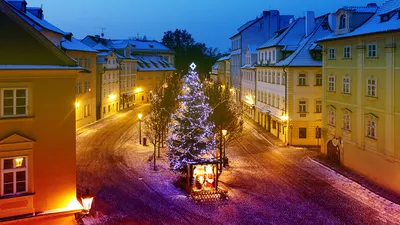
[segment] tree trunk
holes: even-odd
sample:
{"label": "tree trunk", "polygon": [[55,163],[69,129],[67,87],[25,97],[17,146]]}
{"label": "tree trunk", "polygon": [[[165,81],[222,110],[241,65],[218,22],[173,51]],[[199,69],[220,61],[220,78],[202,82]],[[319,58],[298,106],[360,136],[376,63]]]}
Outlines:
{"label": "tree trunk", "polygon": [[158,158],[160,158],[160,148],[161,146],[160,145],[161,133],[162,135],[161,128],[158,132]]}
{"label": "tree trunk", "polygon": [[157,131],[155,132],[154,145],[154,152],[153,156],[154,164],[154,171],[156,171],[156,156],[157,142]]}

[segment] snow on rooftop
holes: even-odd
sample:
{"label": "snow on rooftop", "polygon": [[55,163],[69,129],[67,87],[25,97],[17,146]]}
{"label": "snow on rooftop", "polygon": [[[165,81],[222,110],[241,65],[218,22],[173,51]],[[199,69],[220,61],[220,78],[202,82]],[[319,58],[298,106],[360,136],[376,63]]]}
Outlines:
{"label": "snow on rooftop", "polygon": [[357,36],[371,34],[376,33],[396,31],[400,31],[400,19],[397,14],[392,16],[388,21],[381,22],[381,15],[390,12],[394,10],[399,9],[400,4],[400,0],[388,0],[378,9],[374,15],[363,24],[351,32],[345,34],[337,35],[330,35],[323,38],[318,41],[330,40]]}
{"label": "snow on rooftop", "polygon": [[65,38],[62,38],[61,44],[62,48],[66,49],[67,50],[83,51],[90,52],[97,52],[95,49],[91,48],[88,46],[84,44],[78,40],[72,37],[70,41]]}
{"label": "snow on rooftop", "polygon": [[80,66],[66,66],[48,65],[0,65],[0,70],[42,70],[82,70],[85,69]]}
{"label": "snow on rooftop", "polygon": [[140,55],[136,56],[137,60],[137,67],[138,71],[160,71],[160,70],[164,71],[168,71],[175,70],[175,69],[172,65],[168,63],[166,59],[161,56],[155,55]]}

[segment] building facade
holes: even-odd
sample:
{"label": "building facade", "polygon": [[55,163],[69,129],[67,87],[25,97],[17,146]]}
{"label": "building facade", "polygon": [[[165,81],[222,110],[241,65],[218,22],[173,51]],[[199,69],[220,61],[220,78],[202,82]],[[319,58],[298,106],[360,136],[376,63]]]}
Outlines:
{"label": "building facade", "polygon": [[299,18],[294,21],[287,27],[276,32],[275,36],[258,48],[258,62],[255,67],[257,76],[256,83],[257,90],[256,113],[255,119],[262,126],[285,143],[287,144],[301,146],[315,146],[320,145],[320,139],[322,104],[322,59],[321,54],[322,48],[314,43],[315,41],[330,34],[329,22],[328,21],[329,15],[325,15],[315,18],[313,12],[307,12],[305,17]]}
{"label": "building facade", "polygon": [[[113,51],[120,60],[118,61],[122,69],[121,74],[125,74],[125,68],[129,68],[126,75],[120,75],[121,87],[119,96],[121,108],[127,107],[136,104],[148,103],[155,89],[162,86],[166,81],[166,78],[173,75],[175,70],[174,66],[175,60],[174,52],[162,44],[156,41],[134,40],[130,39],[126,40],[113,40],[101,38],[100,36],[92,36],[88,35],[81,41],[85,44],[99,51]],[[128,64],[125,66],[121,64]]]}
{"label": "building facade", "polygon": [[230,55],[228,55],[217,60],[218,66],[218,81],[222,86],[223,84],[226,88],[230,88],[231,87],[230,64],[230,59],[231,59]]}
{"label": "building facade", "polygon": [[0,46],[2,53],[0,59],[0,154],[1,165],[0,194],[0,221],[10,224],[76,224],[74,213],[79,212],[82,207],[76,199],[76,169],[75,102],[75,85],[78,74],[82,69],[69,57],[23,19],[13,6],[0,0],[0,15],[1,27]]}
{"label": "building facade", "polygon": [[241,83],[241,100],[243,104],[243,109],[245,114],[251,119],[255,120],[255,112],[256,90],[256,83],[255,68],[254,66],[257,60],[257,53],[256,46],[252,46],[248,45],[246,49],[246,56],[245,65],[241,69],[242,78]]}
{"label": "building facade", "polygon": [[76,128],[95,122],[96,120],[95,96],[96,86],[95,87],[96,79],[96,68],[95,64],[96,54],[97,51],[83,44],[75,38],[73,38],[71,33],[65,32],[45,20],[42,8],[36,7],[27,7],[27,2],[23,0],[15,1],[9,0],[8,4],[14,12],[48,39],[57,47],[63,50],[67,55],[76,60],[79,65],[85,68],[84,71],[78,74],[76,86]]}
{"label": "building facade", "polygon": [[336,26],[332,35],[319,41],[324,47],[323,64],[323,112],[322,152],[335,161],[367,177],[378,184],[400,194],[400,150],[400,141],[395,135],[400,129],[400,95],[399,91],[400,83],[400,52],[398,48],[400,44],[400,13],[398,0],[389,0],[378,8],[374,3],[363,7],[344,7],[335,12]]}
{"label": "building facade", "polygon": [[237,33],[230,38],[231,42],[231,82],[232,86],[235,90],[237,100],[240,101],[241,69],[242,66],[244,66],[246,58],[246,46],[251,45],[259,46],[261,45],[272,37],[274,32],[282,28],[287,26],[294,17],[291,15],[280,15],[279,11],[275,10],[268,11],[263,11],[261,16],[249,21],[237,29]]}

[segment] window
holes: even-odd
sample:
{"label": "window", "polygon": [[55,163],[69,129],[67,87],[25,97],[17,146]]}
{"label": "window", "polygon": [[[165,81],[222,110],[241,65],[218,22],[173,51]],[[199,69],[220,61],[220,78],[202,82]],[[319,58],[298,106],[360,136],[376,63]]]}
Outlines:
{"label": "window", "polygon": [[300,102],[299,100],[299,112],[302,113],[307,112],[307,104],[305,100],[301,100]]}
{"label": "window", "polygon": [[328,59],[336,59],[336,53],[335,55],[336,52],[334,48],[330,48],[328,52]]}
{"label": "window", "polygon": [[285,110],[285,99],[283,96],[281,100],[282,102],[282,110]]}
{"label": "window", "polygon": [[349,94],[350,94],[350,77],[343,77],[342,93]]}
{"label": "window", "polygon": [[346,15],[342,15],[341,14],[340,19],[339,29],[345,29],[346,27]]}
{"label": "window", "polygon": [[272,72],[270,71],[268,71],[268,83],[272,83]]}
{"label": "window", "polygon": [[350,117],[351,115],[349,111],[345,111],[343,114],[343,123],[342,127],[343,126],[342,128],[345,130],[348,130],[349,132],[350,128],[350,125],[351,117]]}
{"label": "window", "polygon": [[335,76],[332,75],[328,77],[328,91],[335,92]]}
{"label": "window", "polygon": [[301,86],[306,86],[306,75],[304,74],[300,74],[298,78],[298,85]]}
{"label": "window", "polygon": [[275,106],[275,95],[273,93],[272,97],[272,101],[271,105],[274,106]]}
{"label": "window", "polygon": [[90,81],[85,81],[84,84],[84,93],[86,93],[90,91]]}
{"label": "window", "polygon": [[376,139],[376,119],[371,117],[367,119],[366,128],[366,136],[370,138]]}
{"label": "window", "polygon": [[346,59],[352,58],[351,57],[351,46],[345,46],[344,49],[344,56],[342,56]]}
{"label": "window", "polygon": [[317,113],[321,113],[322,111],[322,101],[321,100],[317,100],[315,103],[316,108],[315,109],[316,114]]}
{"label": "window", "polygon": [[329,53],[328,51],[329,55],[328,53],[328,59],[335,59],[335,49],[333,48],[329,48]]}
{"label": "window", "polygon": [[307,137],[307,128],[299,128],[299,138],[304,139]]}
{"label": "window", "polygon": [[272,72],[271,73],[272,80],[271,83],[274,84],[275,84],[275,71],[274,71]]}
{"label": "window", "polygon": [[19,194],[27,192],[28,177],[27,164],[27,156],[18,156],[20,157],[4,158],[2,160],[2,177],[1,181],[2,185],[2,191],[1,195],[4,196]]}
{"label": "window", "polygon": [[375,78],[368,78],[367,83],[367,96],[372,97],[377,97],[376,88],[377,88],[376,85],[377,82]]}
{"label": "window", "polygon": [[273,125],[272,128],[275,129],[276,129],[276,121],[274,119],[272,125]]}
{"label": "window", "polygon": [[328,111],[328,124],[332,126],[335,126],[335,110],[332,108],[331,107]]}
{"label": "window", "polygon": [[280,72],[277,72],[277,77],[276,84],[280,84],[281,83],[280,80],[281,79]]}
{"label": "window", "polygon": [[26,116],[27,114],[27,89],[3,89],[2,92],[2,99],[1,103],[2,109],[1,115],[4,117],[13,116]]}
{"label": "window", "polygon": [[316,74],[316,81],[315,86],[322,86],[322,74]]}
{"label": "window", "polygon": [[270,105],[272,101],[271,100],[271,94],[268,94],[268,104]]}
{"label": "window", "polygon": [[373,44],[368,44],[368,58],[376,58],[377,56],[377,44],[375,43]]}
{"label": "window", "polygon": [[76,83],[76,94],[81,94],[82,92],[82,82],[80,81]]}
{"label": "window", "polygon": [[280,98],[281,97],[277,96],[276,104],[276,108],[280,109],[279,108],[280,104]]}

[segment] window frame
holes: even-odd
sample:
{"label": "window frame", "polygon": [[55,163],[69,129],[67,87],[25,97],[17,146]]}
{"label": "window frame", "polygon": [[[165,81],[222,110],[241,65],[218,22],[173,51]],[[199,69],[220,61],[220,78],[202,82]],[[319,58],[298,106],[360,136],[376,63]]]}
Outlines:
{"label": "window frame", "polygon": [[[378,45],[375,41],[374,43],[368,43],[367,46],[367,58],[378,58]],[[371,46],[375,46],[375,49],[370,49],[370,47],[373,47]],[[373,53],[374,53],[374,55],[370,54]]]}
{"label": "window frame", "polygon": [[[28,159],[28,155],[22,154],[24,155],[16,156],[12,156],[1,158],[1,186],[1,193],[0,193],[2,197],[9,196],[15,196],[22,195],[28,193],[29,185],[28,186],[29,180],[29,171],[28,164],[29,160]],[[4,194],[4,184],[5,186],[4,179],[4,174],[6,173],[10,173],[12,172],[13,174],[13,193],[8,194]],[[25,173],[25,191],[21,192],[17,192],[17,184],[16,173],[18,172],[22,172],[24,171]],[[15,168],[15,159],[17,158],[25,158],[25,167],[21,168]],[[13,159],[13,164],[13,168],[9,169],[4,169],[4,161],[8,159]]]}
{"label": "window frame", "polygon": [[[315,78],[316,76],[315,82],[315,86],[322,86],[322,81],[323,83],[322,78],[322,74],[316,74]],[[318,82],[319,81],[321,82]]]}
{"label": "window frame", "polygon": [[351,78],[347,76],[346,76],[342,78],[342,93],[345,94],[350,94],[351,92]]}
{"label": "window frame", "polygon": [[306,139],[307,137],[307,128],[303,127],[299,127],[299,139]]}
{"label": "window frame", "polygon": [[345,110],[343,113],[342,118],[342,129],[345,130],[350,131],[351,129],[351,113],[349,111]]}
{"label": "window frame", "polygon": [[328,91],[330,92],[334,92],[336,91],[335,82],[336,84],[336,79],[335,75],[329,75],[328,78]]}
{"label": "window frame", "polygon": [[333,110],[332,106],[329,110],[328,108],[328,119],[327,124],[331,126],[336,126],[336,112],[334,108]]}
{"label": "window frame", "polygon": [[322,100],[316,100],[315,103],[315,113],[322,113]]}
{"label": "window frame", "polygon": [[299,111],[297,112],[302,113],[307,113],[307,101],[305,100],[298,100],[298,109]]}
{"label": "window frame", "polygon": [[328,58],[329,60],[333,60],[336,59],[336,49],[334,48],[329,48],[328,51]]}
{"label": "window frame", "polygon": [[[351,59],[351,46],[344,46],[343,51],[343,58],[346,59]],[[348,51],[349,52],[346,52],[346,48]]]}
{"label": "window frame", "polygon": [[[24,87],[25,88],[19,88],[15,87],[17,88],[0,88],[1,92],[0,106],[1,108],[1,117],[4,118],[17,117],[21,117],[28,116],[28,97],[29,91],[28,93],[28,88]],[[6,91],[7,90],[12,90],[13,92],[13,98],[12,96],[13,104],[12,106],[13,110],[13,114],[11,115],[5,115],[5,108],[4,97],[5,99],[4,91]],[[25,90],[25,113],[23,114],[17,114],[17,90]]]}
{"label": "window frame", "polygon": [[[307,86],[307,78],[306,74],[299,74],[298,77],[298,86]],[[300,81],[305,81],[303,82]]]}
{"label": "window frame", "polygon": [[[368,118],[367,116],[366,127],[366,137],[374,139],[377,139],[376,135],[377,133],[377,119],[372,117],[373,116],[369,116]],[[373,125],[370,123],[373,122]],[[373,132],[370,131],[373,130]]]}
{"label": "window frame", "polygon": [[[376,99],[377,95],[377,79],[373,77],[368,77],[367,80],[367,87],[366,89],[367,93],[366,93],[368,97],[375,97]],[[372,86],[372,81],[374,81],[374,83]],[[370,83],[371,80],[371,85]]]}

